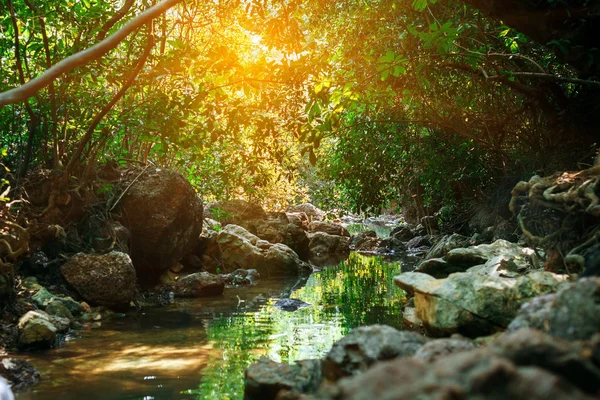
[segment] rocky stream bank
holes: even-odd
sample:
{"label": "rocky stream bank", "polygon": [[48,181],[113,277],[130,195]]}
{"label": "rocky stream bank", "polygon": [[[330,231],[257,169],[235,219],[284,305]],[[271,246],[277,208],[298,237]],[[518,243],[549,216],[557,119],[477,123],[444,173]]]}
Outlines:
{"label": "rocky stream bank", "polygon": [[[52,177],[42,175],[28,187],[30,210],[6,213],[2,235],[12,253],[3,254],[0,288],[1,308],[0,375],[6,378],[16,392],[29,389],[41,376],[26,360],[26,353],[59,347],[69,332],[101,328],[104,320],[124,317],[140,309],[170,304],[180,299],[217,297],[234,288],[255,285],[258,280],[307,276],[346,260],[351,251],[400,259],[403,266],[392,282],[407,293],[402,299],[402,330],[379,324],[356,329],[334,344],[324,358],[282,364],[265,358],[247,368],[244,395],[246,399],[481,398],[594,398],[600,391],[600,279],[593,276],[577,279],[575,272],[593,275],[593,247],[577,265],[581,269],[556,268],[553,249],[522,235],[523,217],[518,225],[507,220],[469,235],[439,235],[435,216],[423,219],[420,224],[409,224],[396,217],[367,220],[358,217],[330,215],[307,203],[281,212],[266,212],[260,206],[240,200],[203,204],[184,177],[169,170],[145,169],[106,171],[97,182],[116,188],[109,195],[95,187],[81,188],[77,196],[52,192]],[[312,305],[288,296],[275,303],[275,307],[286,312],[296,312]]]}

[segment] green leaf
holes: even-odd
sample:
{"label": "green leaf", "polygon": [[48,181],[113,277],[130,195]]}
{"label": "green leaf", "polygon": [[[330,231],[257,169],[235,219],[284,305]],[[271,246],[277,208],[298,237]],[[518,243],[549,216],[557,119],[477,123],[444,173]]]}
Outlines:
{"label": "green leaf", "polygon": [[379,58],[378,61],[380,63],[390,63],[394,61],[395,55],[393,51],[389,50],[388,50],[385,55]]}
{"label": "green leaf", "polygon": [[[414,0],[412,4],[413,8],[418,11],[423,11],[427,6],[427,0]],[[432,1],[433,4],[436,1]]]}

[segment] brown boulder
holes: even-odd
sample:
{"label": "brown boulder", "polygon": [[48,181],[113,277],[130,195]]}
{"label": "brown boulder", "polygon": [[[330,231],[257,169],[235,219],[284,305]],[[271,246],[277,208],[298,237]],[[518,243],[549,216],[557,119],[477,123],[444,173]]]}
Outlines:
{"label": "brown boulder", "polygon": [[185,256],[191,253],[202,230],[202,202],[188,181],[180,173],[156,168],[145,172],[128,190],[122,202],[121,210],[122,216],[122,224],[131,232],[131,257],[136,268],[139,281],[150,283],[157,279],[161,272],[168,269]]}
{"label": "brown boulder", "polygon": [[100,255],[79,253],[73,256],[62,268],[63,275],[69,284],[87,301],[95,305],[101,305],[111,308],[120,309],[128,306],[135,294],[136,272],[128,255],[120,252],[113,252]]}

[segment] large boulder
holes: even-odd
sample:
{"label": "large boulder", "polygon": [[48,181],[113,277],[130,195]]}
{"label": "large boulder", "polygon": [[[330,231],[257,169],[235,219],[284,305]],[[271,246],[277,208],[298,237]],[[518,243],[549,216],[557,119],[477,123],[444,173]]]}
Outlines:
{"label": "large boulder", "polygon": [[520,366],[485,349],[479,349],[450,355],[439,359],[432,363],[409,358],[402,358],[377,364],[363,374],[342,379],[332,387],[322,387],[315,396],[307,395],[303,400],[325,399],[348,400],[370,400],[374,399],[401,400],[470,399],[569,400],[589,400],[593,398],[563,378],[543,369],[533,366]]}
{"label": "large boulder", "polygon": [[225,283],[223,279],[218,276],[205,272],[200,272],[198,273],[191,274],[181,278],[174,284],[174,294],[178,297],[203,297],[218,296],[223,294]]}
{"label": "large boulder", "polygon": [[518,331],[502,334],[487,347],[499,356],[510,359],[515,364],[521,366],[533,366],[542,368],[564,378],[585,392],[592,395],[599,393],[600,389],[600,365],[593,358],[593,352],[594,343],[588,342],[562,340],[534,329],[520,329]]}
{"label": "large boulder", "polygon": [[94,305],[100,305],[115,309],[121,309],[127,307],[134,298],[136,287],[136,272],[128,255],[120,252],[113,252],[100,255],[79,253],[73,256],[62,268],[63,275],[69,284],[88,302]]}
{"label": "large boulder", "polygon": [[508,327],[508,331],[516,331],[523,328],[534,328],[559,338],[572,340],[587,339],[600,332],[600,278],[596,277],[582,278],[576,282],[563,286],[556,293],[538,297],[523,305],[518,314]]}
{"label": "large boulder", "polygon": [[302,261],[294,251],[285,245],[280,243],[273,244],[261,239],[239,226],[230,224],[213,236],[212,241],[207,247],[206,258],[217,260],[228,270],[243,269],[256,269],[261,276],[299,275],[312,272],[312,268],[306,262]]}
{"label": "large boulder", "polygon": [[316,390],[321,381],[320,364],[320,360],[304,360],[298,361],[294,364],[285,364],[275,362],[265,357],[261,357],[258,362],[251,365],[247,369],[245,373],[245,377],[244,400],[275,400],[281,392],[287,392],[296,394],[303,393],[310,393]]}
{"label": "large boulder", "polygon": [[340,225],[330,223],[321,221],[314,221],[309,224],[309,232],[322,232],[326,233],[330,235],[336,235],[340,236],[351,237],[347,229]]}
{"label": "large boulder", "polygon": [[[489,276],[508,277],[515,277],[529,269],[534,267],[533,260],[534,250],[529,248],[524,248],[516,244],[503,240],[498,240],[492,244],[483,244],[471,247],[450,249],[442,258],[435,258],[429,257],[418,265],[416,271],[428,274],[437,278],[443,278],[454,272],[463,272],[467,270]],[[448,248],[461,241],[461,237],[453,240],[449,236],[447,240],[441,240],[446,244],[436,250],[436,254],[444,251],[444,247]]]}
{"label": "large boulder", "polygon": [[310,203],[305,203],[293,206],[290,206],[287,210],[287,212],[294,213],[298,213],[298,212],[306,214],[310,221],[320,221],[326,218],[326,213],[322,210]]}
{"label": "large boulder", "polygon": [[260,205],[254,204],[244,200],[238,199],[233,200],[221,201],[208,203],[205,211],[207,217],[219,222],[224,226],[228,224],[242,225],[247,221],[266,219],[267,217],[266,213]]}
{"label": "large boulder", "polygon": [[291,248],[302,260],[307,261],[309,256],[309,245],[310,241],[305,231],[296,224],[289,221],[288,216],[284,213],[279,213],[265,220],[256,220],[249,224],[251,227],[243,226],[260,238],[274,244],[281,243]]}
{"label": "large boulder", "polygon": [[310,248],[309,261],[315,265],[320,266],[330,266],[335,265],[347,259],[350,253],[349,238],[343,236],[331,235],[323,232],[309,233],[310,243]]}
{"label": "large boulder", "polygon": [[399,331],[391,327],[383,325],[373,325],[355,329],[349,334],[334,344],[322,363],[322,369],[323,377],[331,381],[336,381],[341,378],[361,373],[365,371],[378,361],[387,360],[398,357],[404,357],[413,356],[429,339],[417,333],[405,331]]}
{"label": "large boulder", "polygon": [[202,202],[189,182],[180,173],[157,168],[148,170],[132,183],[122,200],[121,209],[121,223],[131,232],[131,258],[136,268],[138,279],[143,283],[154,283],[163,271],[167,270],[192,251],[202,230]]}
{"label": "large boulder", "polygon": [[435,279],[428,275],[417,272],[408,272],[394,277],[394,282],[403,289],[413,293],[416,315],[433,335],[445,335],[458,332],[470,336],[479,336],[492,333],[506,328],[518,312],[520,305],[539,295],[554,292],[567,277],[546,272],[536,272],[517,278],[503,278],[472,273],[455,273],[444,279]]}

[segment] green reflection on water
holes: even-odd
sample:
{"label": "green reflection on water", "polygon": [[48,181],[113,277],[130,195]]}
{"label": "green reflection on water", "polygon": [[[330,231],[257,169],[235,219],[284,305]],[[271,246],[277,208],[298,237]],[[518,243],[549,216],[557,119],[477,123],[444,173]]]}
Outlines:
{"label": "green reflection on water", "polygon": [[292,313],[279,310],[273,307],[275,299],[255,312],[229,315],[210,321],[207,330],[207,339],[222,353],[222,357],[212,359],[204,369],[199,388],[186,393],[197,395],[197,399],[243,399],[243,378],[245,369],[263,354],[278,362],[291,363],[298,359],[318,358],[324,356],[334,343],[354,327],[379,323],[401,328],[402,318],[400,307],[405,294],[394,285],[392,279],[400,270],[399,263],[384,262],[381,258],[367,257],[353,252],[348,261],[312,275],[304,287],[294,291],[290,297],[302,300],[313,305]]}

